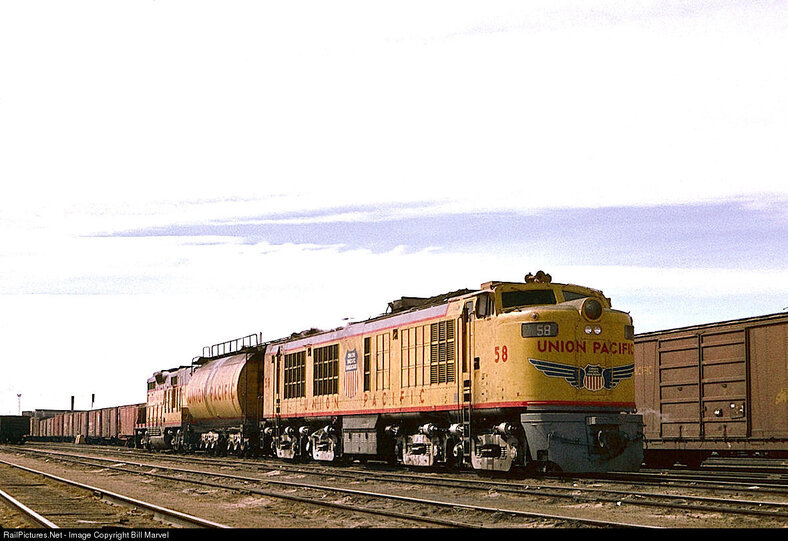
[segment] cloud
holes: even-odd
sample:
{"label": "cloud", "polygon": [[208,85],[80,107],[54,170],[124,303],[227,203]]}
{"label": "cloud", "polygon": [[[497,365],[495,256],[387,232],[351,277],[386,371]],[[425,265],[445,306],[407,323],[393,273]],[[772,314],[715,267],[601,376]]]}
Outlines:
{"label": "cloud", "polygon": [[211,237],[249,244],[266,243],[276,245],[287,243],[341,246],[345,249],[365,249],[385,253],[398,246],[404,250],[419,251],[431,246],[451,251],[515,251],[546,254],[558,262],[578,264],[601,262],[608,265],[633,264],[650,266],[656,253],[667,266],[738,268],[756,266],[764,268],[784,268],[788,262],[781,247],[788,233],[788,223],[782,217],[788,208],[788,201],[775,196],[768,204],[751,204],[749,200],[668,206],[510,210],[503,206],[492,212],[460,212],[435,205],[391,206],[364,206],[265,215],[186,223],[107,233],[111,236],[135,238],[192,237]]}
{"label": "cloud", "polygon": [[87,3],[30,11],[16,6],[0,26],[2,49],[23,53],[4,56],[1,66],[9,81],[0,104],[0,173],[14,185],[0,205],[14,217],[33,212],[51,213],[72,205],[81,213],[104,209],[146,212],[150,205],[175,204],[181,200],[257,199],[268,211],[441,200],[485,210],[510,205],[514,199],[533,209],[561,205],[607,206],[679,203],[756,193],[784,193],[786,167],[779,141],[787,123],[784,102],[788,79],[781,65],[786,36],[778,22],[786,8],[778,3],[741,7],[736,3],[687,5],[676,3],[522,5],[506,2],[480,8],[470,3],[409,4],[390,9],[346,2],[328,9],[318,3],[308,10],[285,6],[239,4],[234,10],[167,2],[113,8]]}

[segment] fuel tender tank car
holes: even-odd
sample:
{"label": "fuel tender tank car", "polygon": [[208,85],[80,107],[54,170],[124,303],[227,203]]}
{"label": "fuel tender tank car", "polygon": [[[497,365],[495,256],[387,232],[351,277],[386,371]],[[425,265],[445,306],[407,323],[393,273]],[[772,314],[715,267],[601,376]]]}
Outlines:
{"label": "fuel tender tank car", "polygon": [[524,282],[487,282],[478,290],[461,290],[429,298],[404,297],[389,304],[388,314],[331,331],[308,331],[266,344],[263,365],[261,450],[279,457],[330,461],[346,458],[383,458],[411,466],[451,465],[501,471],[526,466],[575,472],[638,470],[642,459],[642,417],[635,413],[633,324],[629,314],[611,308],[610,300],[597,290],[569,284],[557,284],[541,271]]}
{"label": "fuel tender tank car", "polygon": [[636,402],[645,419],[646,457],[647,463],[659,466],[672,464],[677,461],[696,467],[713,452],[722,455],[740,455],[788,456],[788,349],[788,314],[782,313],[679,328],[636,335],[635,341]]}
{"label": "fuel tender tank car", "polygon": [[[203,357],[195,361],[196,366],[187,387],[187,401],[191,424],[188,442],[190,446],[211,451],[225,451],[242,455],[258,446],[259,438],[260,402],[259,397],[261,376],[262,348],[250,347],[234,353]],[[249,339],[257,338],[253,334]]]}
{"label": "fuel tender tank car", "polygon": [[259,346],[256,334],[217,345],[205,349],[202,356],[194,359],[191,365],[158,372],[148,380],[148,399],[145,406],[144,423],[138,426],[138,436],[142,445],[150,448],[186,451],[202,450],[212,453],[229,453],[245,454],[258,448],[259,438],[261,367],[263,346]]}

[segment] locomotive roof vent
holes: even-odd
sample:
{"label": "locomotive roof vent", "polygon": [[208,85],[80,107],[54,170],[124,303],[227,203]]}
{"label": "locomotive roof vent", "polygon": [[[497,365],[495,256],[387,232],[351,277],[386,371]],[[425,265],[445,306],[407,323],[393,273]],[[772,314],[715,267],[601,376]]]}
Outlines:
{"label": "locomotive roof vent", "polygon": [[461,296],[473,291],[469,289],[460,289],[427,298],[419,297],[401,297],[400,299],[392,301],[388,303],[387,313],[390,314],[404,311],[415,308],[424,308],[445,303],[451,298]]}

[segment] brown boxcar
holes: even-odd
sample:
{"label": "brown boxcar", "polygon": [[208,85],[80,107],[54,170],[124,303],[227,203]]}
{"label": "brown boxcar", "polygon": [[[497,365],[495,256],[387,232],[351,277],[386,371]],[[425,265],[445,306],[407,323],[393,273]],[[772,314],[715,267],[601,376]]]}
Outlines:
{"label": "brown boxcar", "polygon": [[30,418],[30,438],[38,440],[49,439],[54,438],[54,417],[69,412],[66,410],[59,410],[38,409],[22,413]]}
{"label": "brown boxcar", "polygon": [[77,413],[77,429],[75,435],[80,435],[84,439],[87,435],[88,422],[89,412],[85,411]]}
{"label": "brown boxcar", "polygon": [[101,439],[106,442],[117,441],[118,435],[118,407],[102,408],[101,422],[102,420],[100,435]]}
{"label": "brown boxcar", "polygon": [[100,439],[101,435],[102,423],[102,410],[90,410],[88,417],[88,423],[87,436],[91,441],[95,441]]}
{"label": "brown boxcar", "polygon": [[133,404],[118,407],[118,438],[123,442],[131,446],[135,445],[136,425],[141,421],[144,423],[144,413],[142,419],[140,418],[141,412],[140,410],[144,411],[144,404]]}
{"label": "brown boxcar", "polygon": [[74,436],[79,431],[77,426],[78,422],[77,412],[68,412],[63,414],[63,438],[67,441],[73,441]]}
{"label": "brown boxcar", "polygon": [[654,465],[667,465],[678,461],[694,466],[698,465],[713,452],[722,455],[747,454],[761,454],[765,456],[785,456],[788,452],[788,381],[786,377],[788,362],[788,313],[780,313],[755,317],[679,328],[635,335],[636,404],[645,421],[645,461]]}
{"label": "brown boxcar", "polygon": [[34,438],[40,437],[40,429],[41,419],[34,417],[30,417],[30,436]]}
{"label": "brown boxcar", "polygon": [[63,441],[64,437],[64,414],[58,414],[53,419],[53,436],[56,441]]}
{"label": "brown boxcar", "polygon": [[63,414],[63,437],[68,441],[73,441],[75,436],[79,433],[79,419],[78,412],[74,411],[70,411]]}

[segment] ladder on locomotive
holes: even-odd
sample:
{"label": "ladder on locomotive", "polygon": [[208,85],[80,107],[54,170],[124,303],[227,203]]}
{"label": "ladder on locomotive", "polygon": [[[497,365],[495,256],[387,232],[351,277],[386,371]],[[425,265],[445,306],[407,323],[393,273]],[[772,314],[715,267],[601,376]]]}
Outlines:
{"label": "ladder on locomotive", "polygon": [[471,441],[472,435],[471,431],[472,421],[472,414],[471,391],[470,376],[463,375],[463,383],[461,404],[460,411],[460,417],[462,444],[462,453],[463,463],[467,465],[471,465],[471,454],[472,450]]}
{"label": "ladder on locomotive", "polygon": [[463,350],[462,368],[462,385],[459,404],[459,421],[461,428],[462,456],[463,465],[471,465],[472,442],[472,390],[471,379],[473,372],[471,349],[471,320],[473,316],[473,306],[472,302],[467,302],[464,307],[462,315],[463,329],[463,342],[462,346]]}

